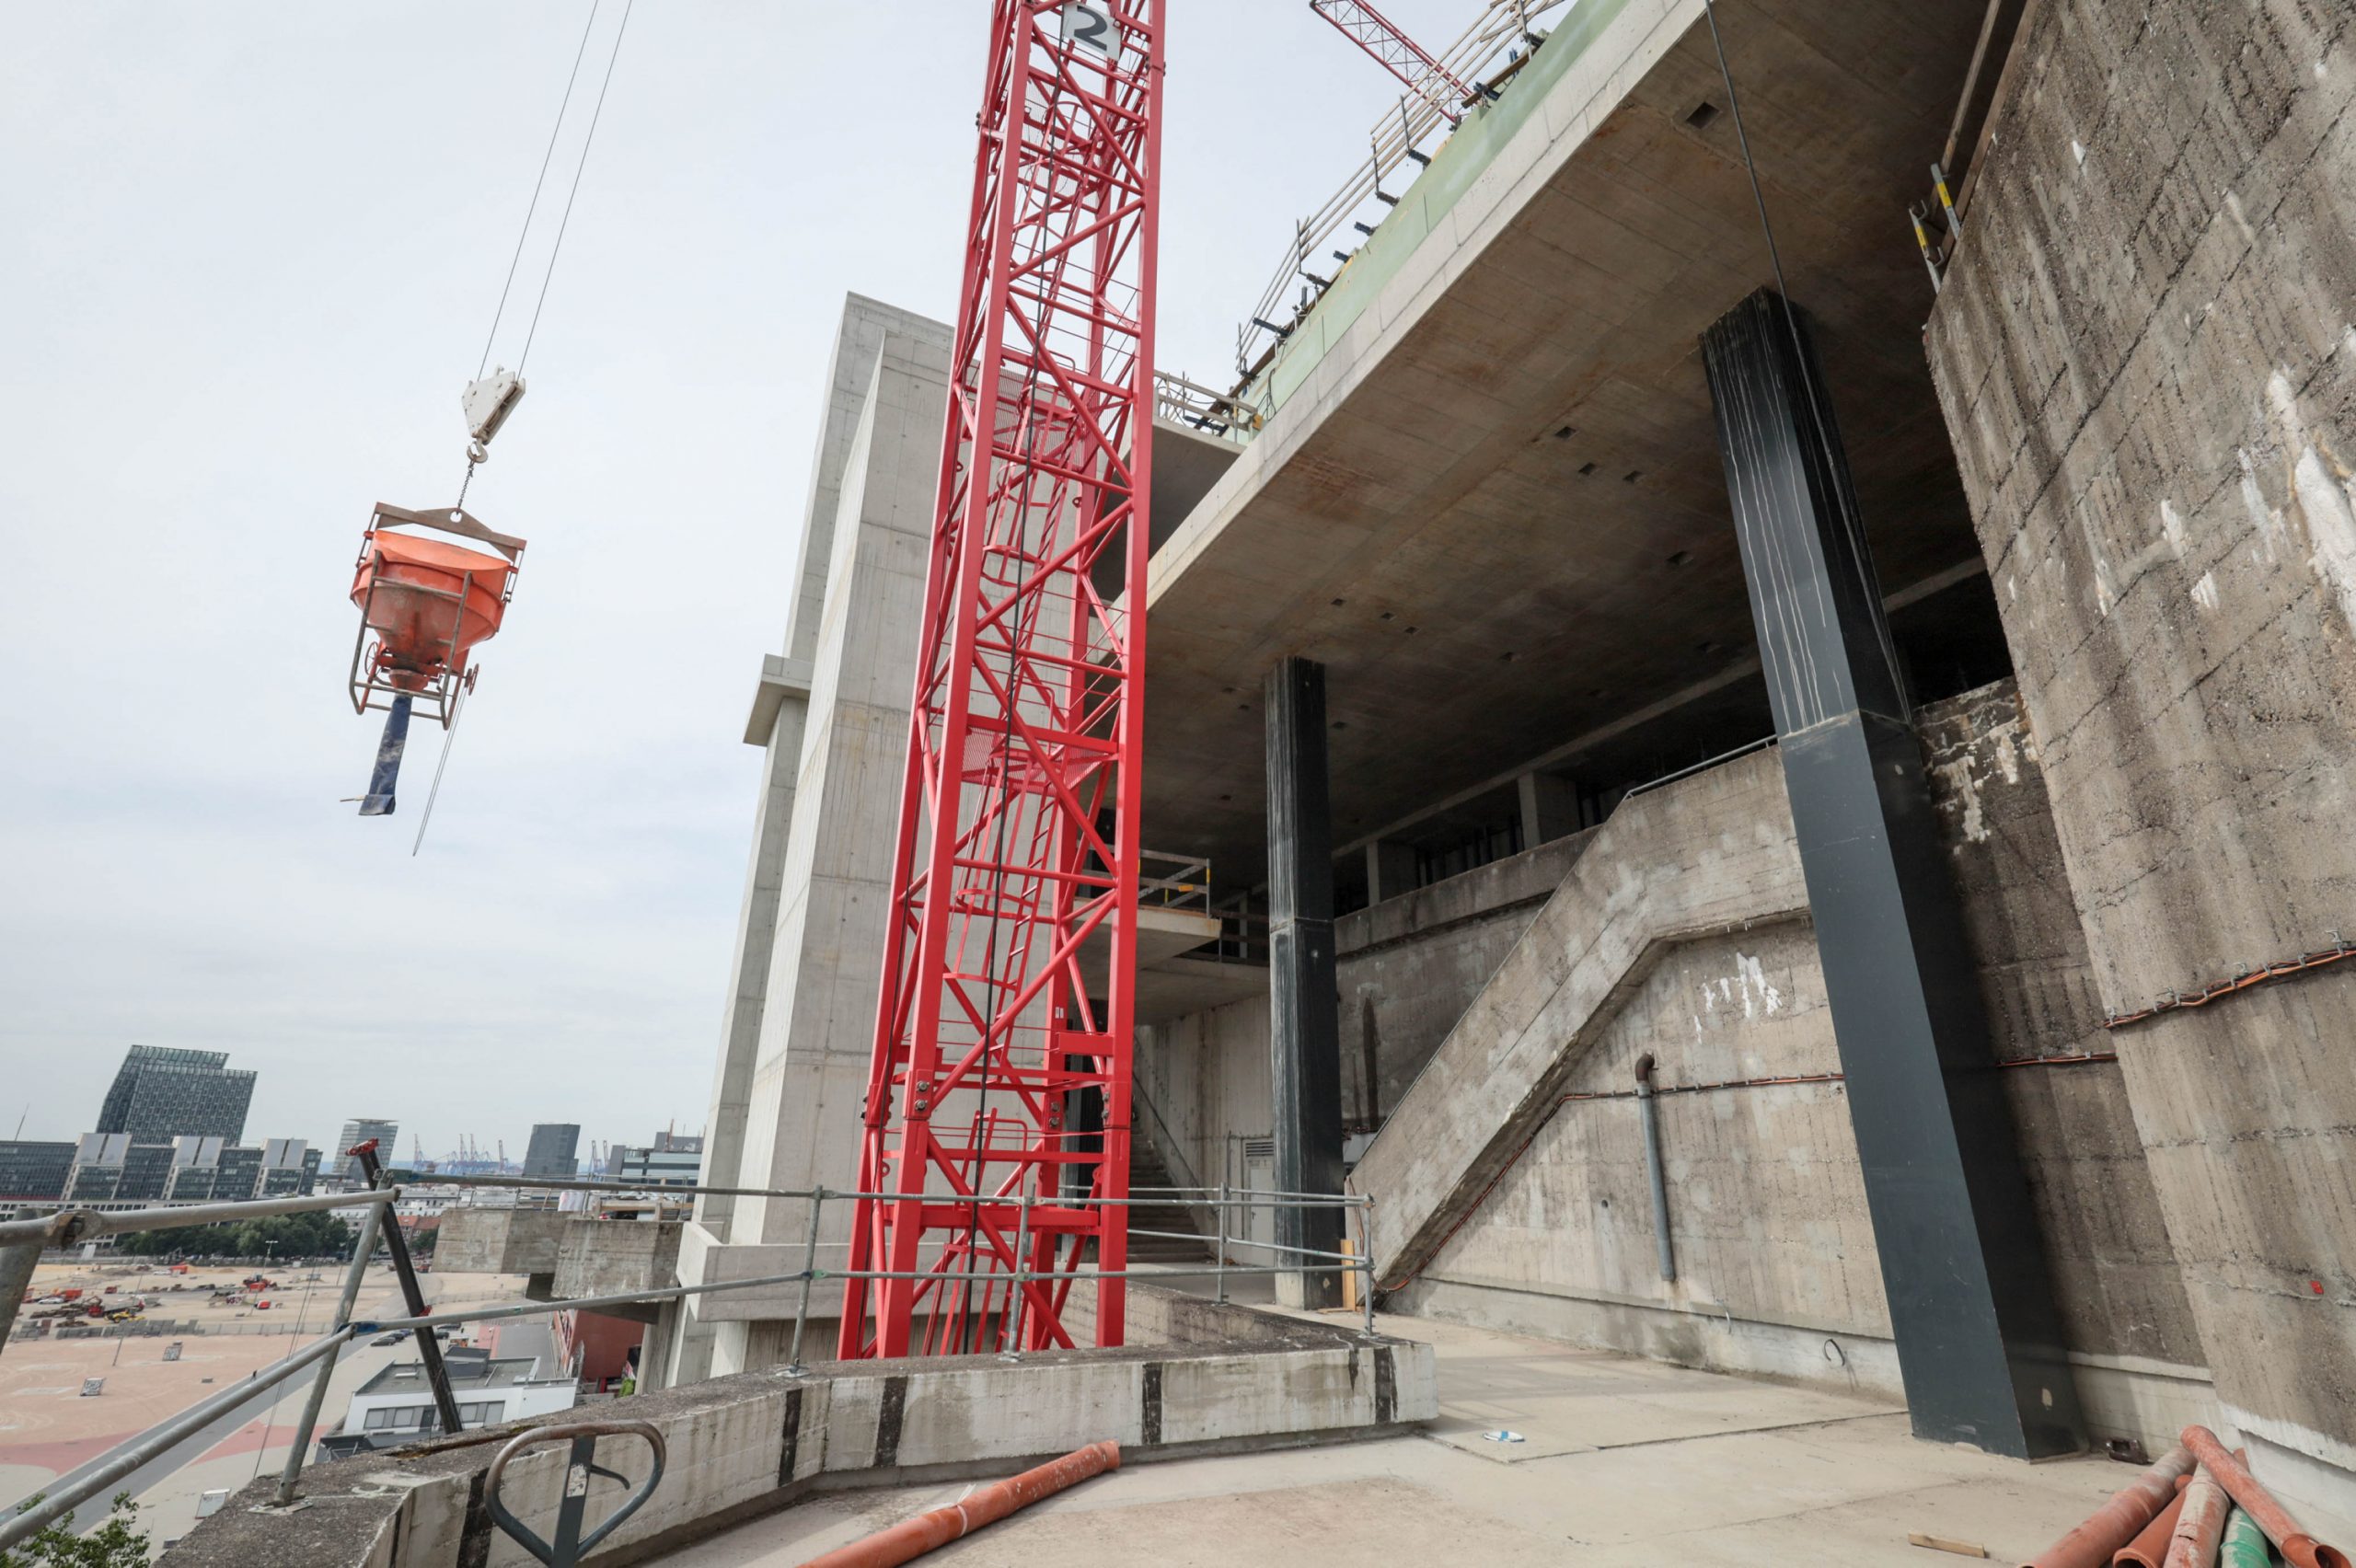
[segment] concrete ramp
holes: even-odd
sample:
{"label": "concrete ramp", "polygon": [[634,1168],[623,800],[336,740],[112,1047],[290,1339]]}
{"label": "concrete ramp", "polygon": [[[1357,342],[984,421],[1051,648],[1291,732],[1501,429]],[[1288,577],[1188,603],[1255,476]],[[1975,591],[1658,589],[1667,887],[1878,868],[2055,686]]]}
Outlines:
{"label": "concrete ramp", "polygon": [[1431,1059],[1359,1161],[1348,1185],[1374,1199],[1369,1240],[1383,1289],[1398,1288],[1424,1265],[1542,1124],[1565,1077],[1664,951],[1680,942],[1804,914],[1807,901],[1778,756],[1763,751],[1623,802],[1605,824]]}

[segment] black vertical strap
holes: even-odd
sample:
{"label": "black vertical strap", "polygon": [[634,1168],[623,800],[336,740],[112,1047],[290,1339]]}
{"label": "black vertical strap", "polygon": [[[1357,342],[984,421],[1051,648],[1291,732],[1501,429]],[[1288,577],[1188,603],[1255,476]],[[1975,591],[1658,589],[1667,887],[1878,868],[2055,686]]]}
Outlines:
{"label": "black vertical strap", "polygon": [[[463,1427],[436,1336],[430,1326],[422,1324],[413,1331],[444,1433],[455,1435]],[[411,1317],[424,1317],[427,1309],[403,1232],[387,1205],[380,1226],[402,1291],[407,1312]],[[371,1139],[345,1152],[358,1160],[368,1186],[373,1190],[386,1185],[375,1140]]]}

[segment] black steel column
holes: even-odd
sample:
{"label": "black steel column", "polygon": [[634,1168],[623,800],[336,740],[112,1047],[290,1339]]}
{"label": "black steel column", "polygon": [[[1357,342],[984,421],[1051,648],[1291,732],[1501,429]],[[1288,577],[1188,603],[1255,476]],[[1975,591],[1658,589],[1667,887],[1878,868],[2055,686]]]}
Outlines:
{"label": "black steel column", "polygon": [[2083,1429],[2040,1237],[1988,1036],[1982,1005],[1829,396],[1801,316],[1764,289],[1715,324],[1703,339],[1719,438],[1907,1398],[1916,1435],[2028,1458],[2082,1449]]}
{"label": "black steel column", "polygon": [[[1344,1174],[1332,859],[1323,667],[1309,660],[1287,657],[1265,679],[1271,1038],[1276,1185],[1286,1193],[1339,1194]],[[1339,1206],[1275,1210],[1275,1239],[1279,1245],[1337,1252],[1344,1232]],[[1340,1304],[1340,1275],[1331,1272],[1278,1276],[1280,1297],[1288,1306],[1322,1307]]]}

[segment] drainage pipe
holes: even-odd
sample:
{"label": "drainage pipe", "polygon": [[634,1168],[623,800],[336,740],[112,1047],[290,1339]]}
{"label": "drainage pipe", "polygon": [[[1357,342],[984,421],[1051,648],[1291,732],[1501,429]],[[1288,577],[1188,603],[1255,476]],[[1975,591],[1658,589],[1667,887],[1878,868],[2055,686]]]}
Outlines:
{"label": "drainage pipe", "polygon": [[2182,1495],[2180,1514],[2169,1544],[2165,1568],[2212,1568],[2215,1563],[2231,1500],[2205,1464],[2197,1470]]}
{"label": "drainage pipe", "polygon": [[895,1568],[1078,1482],[1118,1467],[1120,1451],[1115,1442],[1103,1440],[1013,1477],[977,1489],[959,1503],[933,1510],[807,1562],[802,1568]]}
{"label": "drainage pipe", "polygon": [[2181,1440],[2235,1503],[2243,1508],[2293,1568],[2351,1568],[2347,1554],[2309,1536],[2236,1458],[2227,1453],[2212,1432],[2201,1425],[2190,1425],[2181,1431]]}
{"label": "drainage pipe", "polygon": [[2130,1543],[2176,1495],[2177,1480],[2190,1473],[2196,1461],[2189,1448],[2178,1446],[2108,1501],[2100,1510],[2030,1560],[2025,1568],[2105,1568],[2114,1553]]}
{"label": "drainage pipe", "polygon": [[1657,1110],[1652,1077],[1656,1062],[1653,1054],[1646,1053],[1635,1064],[1636,1091],[1643,1118],[1646,1158],[1660,1279],[1674,1283],[1676,1275],[1663,1163],[1660,1150]]}
{"label": "drainage pipe", "polygon": [[2275,1559],[2264,1533],[2248,1512],[2236,1505],[2231,1510],[2224,1530],[2222,1546],[2222,1568],[2273,1568]]}
{"label": "drainage pipe", "polygon": [[2189,1480],[2178,1478],[2177,1497],[2126,1547],[2119,1550],[2112,1559],[2112,1568],[2165,1568],[2169,1547],[2184,1505],[2184,1489]]}

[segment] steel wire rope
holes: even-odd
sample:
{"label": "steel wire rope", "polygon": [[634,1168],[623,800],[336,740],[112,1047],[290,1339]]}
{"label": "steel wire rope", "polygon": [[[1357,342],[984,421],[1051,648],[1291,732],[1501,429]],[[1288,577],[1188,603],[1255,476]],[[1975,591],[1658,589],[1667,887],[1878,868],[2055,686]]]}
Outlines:
{"label": "steel wire rope", "polygon": [[[517,239],[477,370],[478,380],[488,364],[560,133],[569,112],[579,73],[604,0],[593,0],[590,8]],[[519,379],[530,351],[593,144],[635,1],[626,1],[560,222],[516,370]],[[465,707],[463,692],[453,712],[412,849],[412,859],[418,855],[446,767],[457,721]],[[474,473],[482,459],[470,452],[453,512],[461,514]]]}

